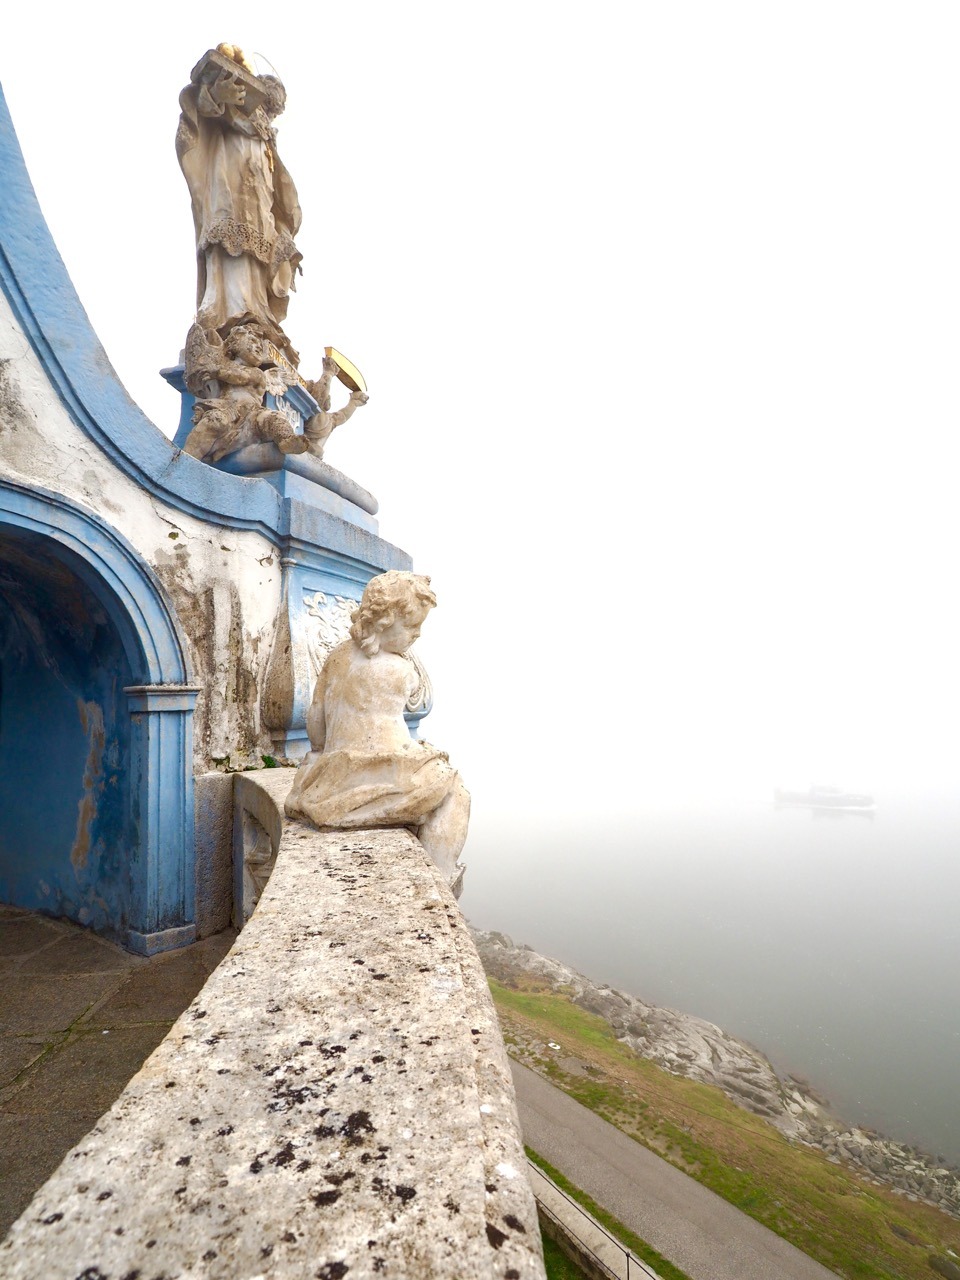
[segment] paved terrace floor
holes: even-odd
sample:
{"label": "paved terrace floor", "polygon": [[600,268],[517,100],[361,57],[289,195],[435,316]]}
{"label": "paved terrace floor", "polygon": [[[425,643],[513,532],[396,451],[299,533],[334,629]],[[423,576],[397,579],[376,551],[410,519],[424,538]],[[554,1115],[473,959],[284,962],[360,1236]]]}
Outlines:
{"label": "paved terrace floor", "polygon": [[231,929],[178,952],[146,958],[133,955],[78,926],[0,905],[0,1239],[71,1148],[81,1139],[115,1100],[232,945],[236,933]]}

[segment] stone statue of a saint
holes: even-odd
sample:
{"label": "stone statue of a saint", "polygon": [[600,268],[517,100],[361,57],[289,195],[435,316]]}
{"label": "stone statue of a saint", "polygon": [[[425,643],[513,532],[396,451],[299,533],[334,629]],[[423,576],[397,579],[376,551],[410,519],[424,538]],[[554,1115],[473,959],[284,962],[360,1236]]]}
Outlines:
{"label": "stone statue of a saint", "polygon": [[286,803],[286,813],[326,829],[406,826],[412,830],[458,895],[462,884],[463,868],[457,861],[466,837],[471,797],[445,754],[428,744],[411,740],[402,712],[420,683],[420,676],[408,653],[436,599],[426,576],[391,570],[370,580],[353,618],[349,638],[331,651],[320,673],[306,721],[312,749],[301,763]]}
{"label": "stone statue of a saint", "polygon": [[282,328],[301,257],[294,240],[302,218],[295,185],[278,155],[273,121],[283,110],[286,95],[282,84],[275,76],[256,76],[234,46],[222,45],[199,61],[180,97],[181,114],[176,142],[178,158],[190,191],[196,235],[198,267],[197,323],[225,338],[231,327],[253,321],[296,367],[298,359]]}

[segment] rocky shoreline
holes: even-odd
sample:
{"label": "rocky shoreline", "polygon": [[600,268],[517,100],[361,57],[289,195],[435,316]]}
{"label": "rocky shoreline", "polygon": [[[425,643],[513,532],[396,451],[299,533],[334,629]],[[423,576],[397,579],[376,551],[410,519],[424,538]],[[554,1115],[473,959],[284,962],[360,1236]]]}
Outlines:
{"label": "rocky shoreline", "polygon": [[960,1218],[960,1171],[941,1164],[917,1148],[840,1120],[806,1082],[779,1074],[760,1052],[705,1020],[654,1005],[590,979],[561,962],[539,954],[500,933],[471,930],[487,975],[509,986],[522,975],[569,997],[577,1006],[606,1020],[619,1040],[667,1072],[718,1087],[739,1106],[767,1120],[788,1138],[821,1150],[829,1160],[842,1165],[871,1182]]}

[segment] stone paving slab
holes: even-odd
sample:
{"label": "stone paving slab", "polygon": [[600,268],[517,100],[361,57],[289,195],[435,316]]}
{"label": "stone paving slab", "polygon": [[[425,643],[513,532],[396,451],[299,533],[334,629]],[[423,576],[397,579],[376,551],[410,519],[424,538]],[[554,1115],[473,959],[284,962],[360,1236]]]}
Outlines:
{"label": "stone paving slab", "polygon": [[127,952],[75,924],[0,905],[0,1233],[1,1237],[65,1156],[112,1103],[193,998],[236,937],[233,929],[179,952],[146,959]]}

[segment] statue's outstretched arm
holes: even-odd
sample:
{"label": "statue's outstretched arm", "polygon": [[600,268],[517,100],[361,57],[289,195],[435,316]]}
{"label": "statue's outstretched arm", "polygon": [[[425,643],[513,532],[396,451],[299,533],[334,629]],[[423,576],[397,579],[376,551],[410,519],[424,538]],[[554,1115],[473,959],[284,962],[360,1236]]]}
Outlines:
{"label": "statue's outstretched arm", "polygon": [[367,403],[369,397],[365,392],[353,391],[346,405],[341,409],[327,415],[332,423],[332,427],[340,426],[350,418],[358,407]]}

